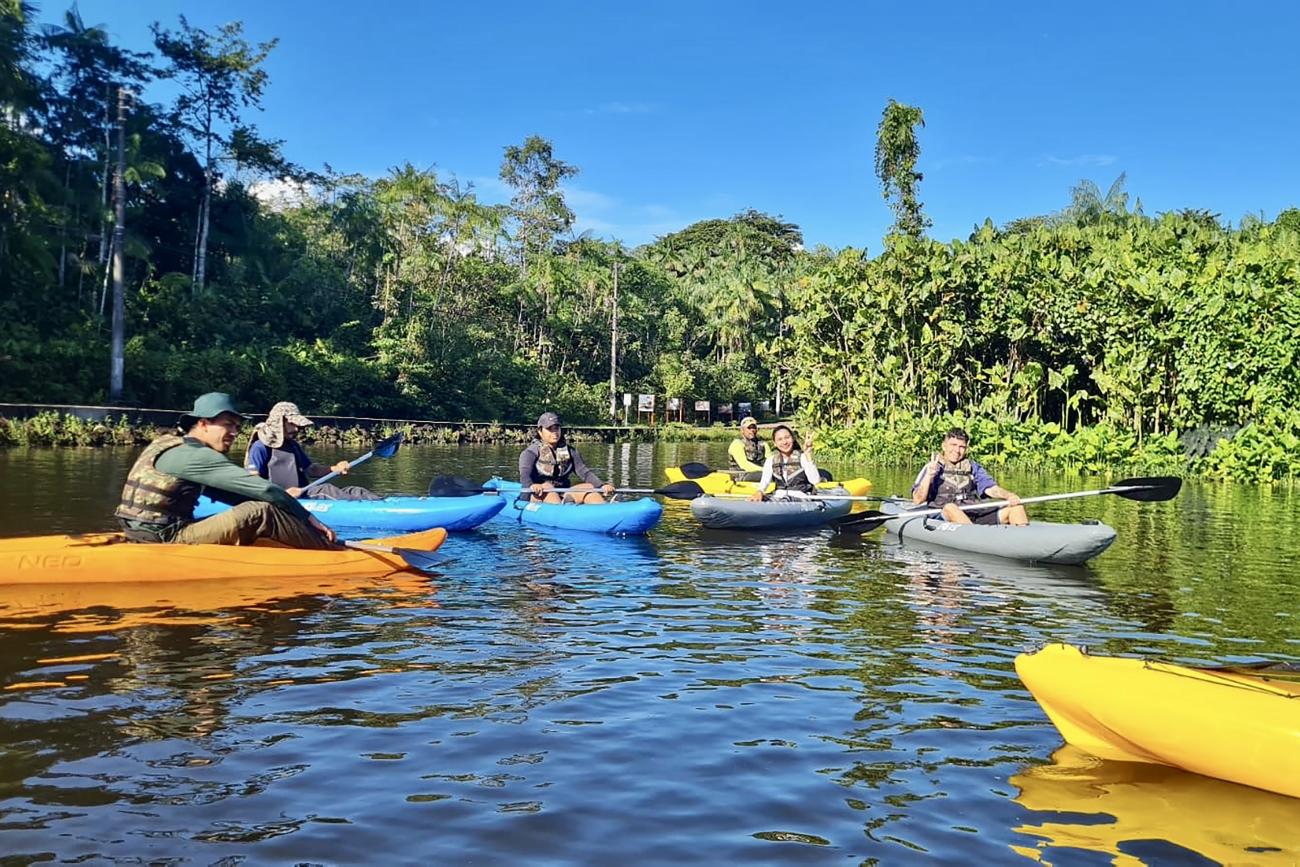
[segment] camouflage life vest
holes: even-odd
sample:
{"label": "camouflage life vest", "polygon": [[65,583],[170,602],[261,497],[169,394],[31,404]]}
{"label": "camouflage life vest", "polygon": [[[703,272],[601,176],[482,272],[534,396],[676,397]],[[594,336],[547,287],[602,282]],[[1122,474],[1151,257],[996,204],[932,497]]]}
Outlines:
{"label": "camouflage life vest", "polygon": [[[740,439],[742,444],[744,456],[750,463],[761,466],[767,457],[767,446],[756,436],[750,440],[742,436]],[[732,457],[731,462],[731,469],[735,471],[743,470]]]}
{"label": "camouflage life vest", "polygon": [[778,489],[810,493],[815,492],[815,486],[808,478],[801,464],[801,450],[795,447],[787,458],[778,451],[773,454],[773,479]]}
{"label": "camouflage life vest", "polygon": [[124,486],[120,505],[114,515],[124,521],[165,526],[190,523],[202,486],[160,471],[156,467],[156,462],[164,452],[184,444],[184,438],[174,434],[161,437],[147,446],[130,470]]}
{"label": "camouflage life vest", "polygon": [[928,502],[931,507],[940,507],[950,503],[962,503],[978,499],[973,478],[973,464],[968,458],[954,464],[942,458],[940,481],[934,497]]}
{"label": "camouflage life vest", "polygon": [[573,462],[568,444],[563,441],[553,448],[537,440],[536,443],[538,456],[535,466],[535,475],[543,482],[555,483],[567,480],[573,471]]}

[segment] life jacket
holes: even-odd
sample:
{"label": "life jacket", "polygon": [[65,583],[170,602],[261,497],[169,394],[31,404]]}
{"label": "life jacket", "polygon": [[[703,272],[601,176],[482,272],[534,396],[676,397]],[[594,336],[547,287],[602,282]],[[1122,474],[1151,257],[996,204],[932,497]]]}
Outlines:
{"label": "life jacket", "polygon": [[773,467],[773,478],[778,490],[787,490],[805,493],[812,493],[816,490],[815,486],[808,478],[801,465],[801,450],[797,447],[792,450],[788,458],[777,451],[772,455]]}
{"label": "life jacket", "polygon": [[[753,439],[748,439],[742,436],[740,439],[742,444],[744,456],[750,463],[761,466],[767,456],[767,445],[760,441],[756,435]],[[743,471],[733,456],[730,460],[730,468],[734,471]]]}
{"label": "life jacket", "polygon": [[163,436],[149,444],[135,462],[126,479],[120,504],[114,514],[119,520],[165,526],[191,523],[194,519],[193,512],[203,486],[157,470],[156,463],[162,453],[185,444],[184,438],[175,434]]}
{"label": "life jacket", "polygon": [[267,479],[274,484],[285,489],[292,487],[304,486],[307,482],[298,466],[295,452],[289,448],[271,448],[267,465]]}
{"label": "life jacket", "polygon": [[931,507],[939,507],[952,503],[962,503],[978,499],[974,481],[972,461],[967,458],[954,464],[942,458],[940,481],[934,497],[928,502]]}
{"label": "life jacket", "polygon": [[548,482],[553,484],[567,481],[573,471],[573,463],[568,442],[562,441],[553,448],[544,444],[537,439],[534,443],[538,456],[534,471],[540,482]]}

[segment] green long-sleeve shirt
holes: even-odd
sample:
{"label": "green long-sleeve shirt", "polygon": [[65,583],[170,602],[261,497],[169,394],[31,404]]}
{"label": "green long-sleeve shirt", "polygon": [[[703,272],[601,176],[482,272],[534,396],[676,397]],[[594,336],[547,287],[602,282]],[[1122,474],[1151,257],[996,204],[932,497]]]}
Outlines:
{"label": "green long-sleeve shirt", "polygon": [[276,485],[239,467],[219,452],[188,436],[181,445],[167,450],[156,460],[155,467],[160,471],[205,487],[204,493],[216,500],[233,505],[249,500],[265,501],[283,509],[305,522],[309,521],[310,515],[298,500]]}

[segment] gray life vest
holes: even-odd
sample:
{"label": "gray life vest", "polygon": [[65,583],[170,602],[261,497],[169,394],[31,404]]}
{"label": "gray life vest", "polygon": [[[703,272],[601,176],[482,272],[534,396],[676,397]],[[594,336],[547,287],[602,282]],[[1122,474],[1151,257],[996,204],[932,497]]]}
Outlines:
{"label": "gray life vest", "polygon": [[941,459],[940,481],[934,497],[928,502],[931,507],[939,507],[952,503],[963,503],[978,499],[973,477],[973,465],[969,458],[956,463],[950,463],[945,459]]}
{"label": "gray life vest", "polygon": [[540,482],[548,482],[553,484],[567,481],[573,471],[573,460],[567,442],[562,441],[553,448],[537,440],[534,444],[538,455],[534,471]]}
{"label": "gray life vest", "polygon": [[773,454],[773,479],[778,490],[787,490],[805,493],[812,493],[816,490],[815,486],[808,478],[801,465],[801,450],[796,447],[787,458],[778,451]]}
{"label": "gray life vest", "polygon": [[267,479],[272,483],[282,488],[298,487],[306,485],[307,481],[299,470],[295,454],[292,450],[285,448],[271,448],[267,466]]}

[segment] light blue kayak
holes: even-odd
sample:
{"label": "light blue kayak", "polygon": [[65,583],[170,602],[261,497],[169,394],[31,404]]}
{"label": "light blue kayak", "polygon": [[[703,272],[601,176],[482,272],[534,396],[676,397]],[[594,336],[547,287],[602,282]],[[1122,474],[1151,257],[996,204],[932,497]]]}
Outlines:
{"label": "light blue kayak", "polygon": [[[508,497],[494,494],[480,494],[466,497],[390,497],[378,500],[301,500],[303,507],[337,532],[346,535],[362,534],[395,535],[421,531],[441,527],[451,532],[471,530],[493,517],[505,507]],[[208,517],[230,507],[203,497],[195,509],[196,518]]]}
{"label": "light blue kayak", "polygon": [[529,502],[516,499],[521,491],[520,483],[494,477],[485,482],[483,487],[501,491],[508,505],[501,515],[501,520],[512,520],[536,526],[621,535],[637,535],[646,533],[658,523],[663,513],[663,505],[652,499],[646,498],[613,502],[602,505],[553,504]]}

